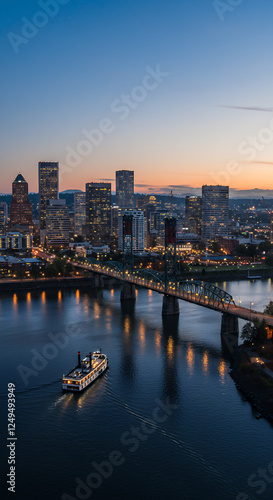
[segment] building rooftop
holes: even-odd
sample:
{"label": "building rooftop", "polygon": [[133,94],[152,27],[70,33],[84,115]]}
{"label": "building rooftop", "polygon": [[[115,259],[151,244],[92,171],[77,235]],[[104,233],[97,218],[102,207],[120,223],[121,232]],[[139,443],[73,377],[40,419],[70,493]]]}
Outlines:
{"label": "building rooftop", "polygon": [[14,181],[15,182],[24,182],[24,183],[26,182],[22,174],[20,173],[19,173]]}

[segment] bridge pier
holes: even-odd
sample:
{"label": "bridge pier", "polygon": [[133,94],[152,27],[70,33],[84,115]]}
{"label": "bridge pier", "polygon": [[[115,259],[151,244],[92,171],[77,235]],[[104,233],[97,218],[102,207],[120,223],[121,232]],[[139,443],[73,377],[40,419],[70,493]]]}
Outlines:
{"label": "bridge pier", "polygon": [[162,316],[168,316],[175,315],[179,315],[179,305],[178,298],[168,295],[164,295],[163,297],[162,312]]}
{"label": "bridge pier", "polygon": [[96,273],[93,272],[92,279],[91,277],[92,283],[92,287],[95,288],[103,288],[104,286],[103,275]]}
{"label": "bridge pier", "polygon": [[234,352],[234,349],[238,344],[239,329],[238,322],[238,317],[233,316],[227,313],[222,313],[221,332],[221,341],[222,347],[224,354],[231,356]]}
{"label": "bridge pier", "polygon": [[131,283],[127,282],[123,282],[123,286],[121,290],[120,300],[122,301],[126,300],[127,301],[129,300],[134,301],[136,300],[135,285],[134,285]]}

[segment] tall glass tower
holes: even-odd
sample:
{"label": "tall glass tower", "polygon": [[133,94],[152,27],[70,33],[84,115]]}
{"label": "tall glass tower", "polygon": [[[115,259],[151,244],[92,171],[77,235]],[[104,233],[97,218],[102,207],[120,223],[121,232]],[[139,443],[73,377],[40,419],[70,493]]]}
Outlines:
{"label": "tall glass tower", "polygon": [[59,162],[39,162],[38,166],[39,172],[39,201],[40,223],[40,229],[45,231],[46,227],[46,212],[47,200],[54,199],[58,199],[59,195]]}
{"label": "tall glass tower", "polygon": [[86,219],[88,238],[91,244],[106,244],[110,242],[111,228],[111,183],[105,183],[86,183]]}
{"label": "tall glass tower", "polygon": [[116,205],[122,208],[130,208],[134,207],[134,171],[124,170],[116,171]]}
{"label": "tall glass tower", "polygon": [[202,188],[202,238],[205,240],[212,240],[216,237],[221,235],[226,236],[228,235],[229,216],[229,187],[220,185],[212,186],[204,185]]}

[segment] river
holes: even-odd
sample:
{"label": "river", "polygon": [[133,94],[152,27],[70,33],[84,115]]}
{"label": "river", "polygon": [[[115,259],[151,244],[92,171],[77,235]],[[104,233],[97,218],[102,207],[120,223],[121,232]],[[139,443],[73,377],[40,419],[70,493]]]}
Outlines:
{"label": "river", "polygon": [[[119,288],[100,291],[76,290],[53,290],[0,294],[1,334],[1,461],[3,498],[7,498],[8,449],[7,444],[7,384],[15,383],[16,415],[16,497],[20,500],[84,500],[88,499],[131,500],[195,499],[226,500],[269,499],[273,497],[273,479],[272,426],[263,419],[257,420],[250,406],[238,391],[229,374],[230,361],[222,351],[220,334],[221,314],[180,300],[180,319],[161,319],[162,298],[158,293],[138,289],[135,307],[121,307]],[[82,394],[61,393],[61,377],[77,364],[78,349],[84,355],[99,348],[109,356],[109,370]],[[260,311],[273,297],[271,279],[222,283],[217,283],[244,305]],[[268,470],[266,479],[260,477],[262,468]]]}

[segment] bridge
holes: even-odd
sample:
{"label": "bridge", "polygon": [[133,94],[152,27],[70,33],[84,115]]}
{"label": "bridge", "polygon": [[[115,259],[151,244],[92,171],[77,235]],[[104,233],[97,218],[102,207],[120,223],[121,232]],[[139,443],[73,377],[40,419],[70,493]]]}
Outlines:
{"label": "bridge", "polygon": [[[111,277],[123,283],[123,287],[121,293],[121,300],[135,300],[135,286],[142,287],[154,291],[163,295],[163,300],[162,315],[165,316],[179,314],[179,300],[183,300],[222,313],[222,321],[221,334],[238,332],[238,318],[253,322],[253,319],[264,320],[271,331],[273,327],[273,316],[237,305],[233,297],[228,293],[217,286],[208,282],[189,279],[166,278],[166,274],[150,269],[137,269],[124,266],[121,262],[113,261],[101,262],[92,257],[69,260],[73,266],[93,272],[94,287],[103,287],[103,276]],[[36,248],[37,253],[43,258],[50,261],[55,257]]]}

